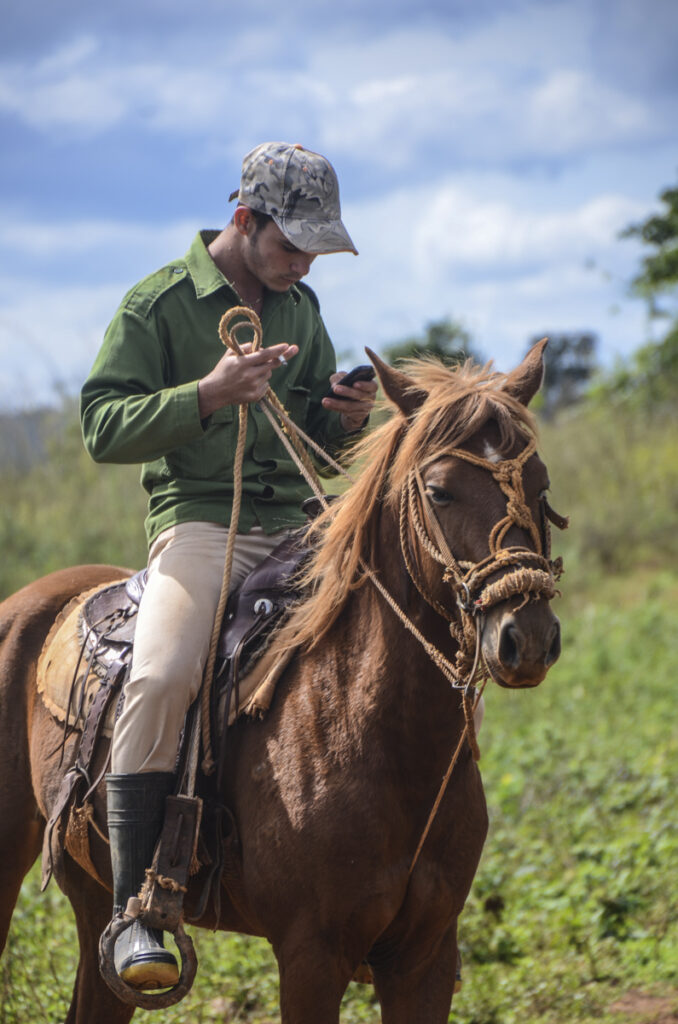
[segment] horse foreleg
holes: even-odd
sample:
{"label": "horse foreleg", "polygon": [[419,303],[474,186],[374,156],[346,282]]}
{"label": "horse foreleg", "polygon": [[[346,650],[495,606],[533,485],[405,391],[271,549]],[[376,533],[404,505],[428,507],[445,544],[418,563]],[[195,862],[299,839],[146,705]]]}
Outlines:
{"label": "horse foreleg", "polygon": [[118,1000],[101,976],[98,963],[98,947],[99,937],[110,919],[112,906],[112,897],[66,855],[64,859],[65,872],[64,891],[71,903],[75,915],[78,935],[80,956],[72,999],[65,1024],[91,1024],[95,1021],[107,1024],[128,1024],[134,1014],[134,1008]]}
{"label": "horse foreleg", "polygon": [[381,1006],[383,1024],[447,1024],[455,983],[457,955],[456,927],[452,927],[432,948],[411,947],[393,952],[387,958],[372,965],[375,987]]}
{"label": "horse foreleg", "polygon": [[281,1024],[339,1024],[339,1017],[341,1001],[352,975],[352,969],[335,950],[328,945],[313,929],[301,935],[295,928],[296,934],[289,933],[279,946],[274,945],[280,973],[280,998]]}

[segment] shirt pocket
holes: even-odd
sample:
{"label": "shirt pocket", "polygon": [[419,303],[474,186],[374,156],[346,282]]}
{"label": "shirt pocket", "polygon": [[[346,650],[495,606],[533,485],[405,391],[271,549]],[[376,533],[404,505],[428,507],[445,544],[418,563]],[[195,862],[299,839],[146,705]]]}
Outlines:
{"label": "shirt pocket", "polygon": [[288,388],[284,403],[287,411],[296,424],[303,429],[306,427],[307,417],[310,400],[310,389],[301,385],[293,385]]}
{"label": "shirt pocket", "polygon": [[179,447],[168,453],[167,462],[172,474],[175,478],[187,480],[201,480],[232,479],[236,439],[234,424],[237,416],[237,409],[233,406],[225,406],[211,414],[208,425],[202,437],[188,444]]}

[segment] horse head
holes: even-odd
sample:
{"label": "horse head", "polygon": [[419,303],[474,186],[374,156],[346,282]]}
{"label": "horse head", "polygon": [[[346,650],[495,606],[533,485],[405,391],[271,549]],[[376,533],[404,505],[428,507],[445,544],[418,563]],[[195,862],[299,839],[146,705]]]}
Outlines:
{"label": "horse head", "polygon": [[527,408],[542,383],[544,341],[534,346],[517,369],[506,375],[470,365],[454,370],[432,361],[409,361],[404,372],[390,367],[369,350],[386,395],[401,412],[402,430],[390,471],[392,494],[398,493],[401,549],[410,577],[426,601],[449,622],[450,631],[458,643],[457,668],[461,680],[470,681],[483,673],[479,663],[481,653],[488,674],[500,685],[513,688],[538,686],[560,654],[560,625],[550,606],[562,565],[551,560],[549,521],[563,528],[567,522],[551,510],[547,498],[549,483],[547,468],[537,454],[534,420]]}

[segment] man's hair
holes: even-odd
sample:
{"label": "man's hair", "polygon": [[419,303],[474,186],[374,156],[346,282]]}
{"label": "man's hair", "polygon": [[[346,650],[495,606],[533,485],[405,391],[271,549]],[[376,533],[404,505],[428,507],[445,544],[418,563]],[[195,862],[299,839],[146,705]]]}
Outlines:
{"label": "man's hair", "polygon": [[267,225],[273,221],[272,216],[268,214],[249,208],[255,222],[255,234],[259,234]]}

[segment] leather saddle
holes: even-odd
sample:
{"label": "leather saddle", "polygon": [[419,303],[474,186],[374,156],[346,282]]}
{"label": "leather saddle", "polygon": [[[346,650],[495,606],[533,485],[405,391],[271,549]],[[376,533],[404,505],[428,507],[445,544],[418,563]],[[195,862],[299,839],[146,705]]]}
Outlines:
{"label": "leather saddle", "polygon": [[[93,755],[107,711],[115,699],[120,711],[120,695],[131,661],[137,613],[146,580],[146,569],[132,577],[99,590],[85,601],[80,615],[81,657],[87,664],[86,676],[90,670],[100,677],[101,684],[86,714],[73,765],[65,774],[53,805],[43,840],[42,890],[46,887],[54,870],[59,875],[62,869],[63,837],[69,804],[72,812],[82,783],[87,785],[84,804],[99,780],[91,781],[90,772]],[[311,553],[306,526],[293,533],[267,556],[229,597],[223,621],[211,698],[213,735],[225,734],[230,696],[238,687],[239,675],[250,669],[261,655],[274,628],[283,621],[291,607],[303,597],[299,579],[302,566]],[[318,498],[310,498],[301,506],[312,520],[323,508]],[[225,715],[222,731],[214,713],[221,705],[220,694],[225,694]]]}
{"label": "leather saddle", "polygon": [[[229,595],[220,634],[215,671],[215,683],[219,688],[225,683],[237,683],[238,677],[255,664],[275,626],[281,624],[288,611],[303,596],[297,578],[310,552],[306,538],[306,527],[294,532],[253,569],[236,590]],[[103,678],[114,663],[128,665],[131,660],[138,608],[146,585],[147,570],[143,569],[130,578],[99,590],[87,600],[83,606],[80,625],[85,651],[94,671]]]}

